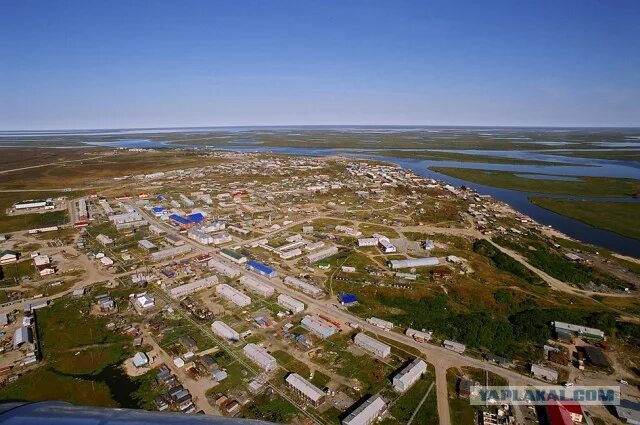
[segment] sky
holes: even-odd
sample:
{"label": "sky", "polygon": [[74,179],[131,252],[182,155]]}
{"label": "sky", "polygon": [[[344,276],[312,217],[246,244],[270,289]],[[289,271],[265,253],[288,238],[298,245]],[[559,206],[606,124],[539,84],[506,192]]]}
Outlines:
{"label": "sky", "polygon": [[0,4],[0,130],[72,129],[258,125],[419,125],[598,126],[640,126],[640,2],[633,0],[476,1],[328,0],[174,0],[132,1],[112,0],[3,0]]}

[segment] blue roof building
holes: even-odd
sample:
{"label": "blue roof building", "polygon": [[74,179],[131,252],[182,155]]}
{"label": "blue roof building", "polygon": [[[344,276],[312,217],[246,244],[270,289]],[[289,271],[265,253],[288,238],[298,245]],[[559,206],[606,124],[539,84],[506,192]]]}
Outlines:
{"label": "blue roof building", "polygon": [[344,305],[347,305],[352,304],[357,302],[357,298],[355,294],[343,293],[342,292],[339,296],[339,302]]}
{"label": "blue roof building", "polygon": [[206,218],[200,213],[194,213],[189,215],[188,214],[188,219],[195,223],[201,223]]}
{"label": "blue roof building", "polygon": [[177,214],[170,214],[169,219],[181,225],[186,226],[187,226],[194,223],[189,219],[181,216]]}
{"label": "blue roof building", "polygon": [[272,278],[277,277],[277,271],[276,271],[265,265],[256,261],[252,260],[252,261],[247,262],[246,266],[250,270],[267,277]]}

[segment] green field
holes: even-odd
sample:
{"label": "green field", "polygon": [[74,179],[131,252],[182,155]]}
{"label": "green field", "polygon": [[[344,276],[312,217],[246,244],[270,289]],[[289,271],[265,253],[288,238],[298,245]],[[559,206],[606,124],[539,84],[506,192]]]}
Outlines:
{"label": "green field", "polygon": [[[581,181],[538,180],[517,176],[514,172],[495,171],[442,167],[432,167],[433,171],[479,184],[507,189],[529,192],[552,194],[561,194],[581,196],[604,197],[627,197],[640,192],[640,180],[597,177],[579,177]],[[551,167],[548,173],[553,173]]]}
{"label": "green field", "polygon": [[8,399],[34,401],[45,400],[60,400],[82,405],[121,407],[136,408],[140,406],[136,393],[142,383],[128,378],[119,366],[131,353],[126,348],[129,344],[128,338],[119,333],[107,330],[106,325],[109,319],[89,316],[88,311],[91,300],[86,297],[78,300],[62,298],[49,307],[37,311],[38,334],[44,362],[36,369],[19,378],[16,382],[0,389],[0,399]]}
{"label": "green field", "polygon": [[535,197],[530,197],[530,201],[534,204],[562,215],[567,216],[585,223],[594,227],[610,231],[631,238],[640,239],[640,203],[596,202],[562,199]]}

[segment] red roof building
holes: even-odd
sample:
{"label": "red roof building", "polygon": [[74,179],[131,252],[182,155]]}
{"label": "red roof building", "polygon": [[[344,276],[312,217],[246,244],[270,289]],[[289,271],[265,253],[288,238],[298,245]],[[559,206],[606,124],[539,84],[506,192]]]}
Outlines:
{"label": "red roof building", "polygon": [[551,401],[546,406],[546,412],[549,425],[573,425],[574,422],[578,423],[582,422],[583,414],[581,406],[577,403],[573,402],[567,402]]}

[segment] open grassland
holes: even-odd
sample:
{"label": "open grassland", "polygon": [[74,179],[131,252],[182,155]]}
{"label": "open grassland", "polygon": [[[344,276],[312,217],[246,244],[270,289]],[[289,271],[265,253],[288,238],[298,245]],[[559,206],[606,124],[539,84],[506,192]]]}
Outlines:
{"label": "open grassland", "polygon": [[[580,177],[580,181],[543,180],[520,177],[513,172],[495,171],[442,167],[432,167],[434,171],[471,182],[484,185],[527,192],[551,194],[562,194],[580,196],[603,197],[626,197],[640,193],[640,180],[597,177]],[[554,172],[550,168],[549,173]]]}
{"label": "open grassland", "polygon": [[562,199],[535,197],[529,198],[532,203],[541,207],[557,213],[583,222],[594,227],[610,231],[631,238],[640,239],[640,203],[600,202],[596,202]]}
{"label": "open grassland", "polygon": [[129,342],[125,336],[105,329],[109,318],[92,317],[89,313],[90,303],[89,298],[75,299],[63,298],[51,306],[37,311],[38,334],[44,363],[36,369],[26,374],[14,383],[0,390],[0,398],[34,401],[45,400],[61,400],[83,405],[122,407],[139,407],[132,395],[138,388],[138,381],[128,379],[118,365],[130,354],[127,349]]}
{"label": "open grassland", "polygon": [[56,198],[64,196],[68,197],[79,196],[81,192],[46,192],[30,191],[28,192],[0,192],[0,233],[5,232],[10,232],[48,226],[67,224],[68,218],[67,210],[48,212],[13,215],[7,215],[6,210],[12,207],[15,202],[33,199],[39,199]]}
{"label": "open grassland", "polygon": [[435,385],[431,390],[427,398],[418,411],[415,413],[421,401],[426,394],[434,380],[434,376],[430,373],[426,373],[423,377],[416,382],[409,390],[396,399],[390,407],[389,411],[392,417],[386,419],[381,423],[384,425],[406,424],[415,412],[414,424],[435,425],[439,423],[436,401],[436,390]]}

